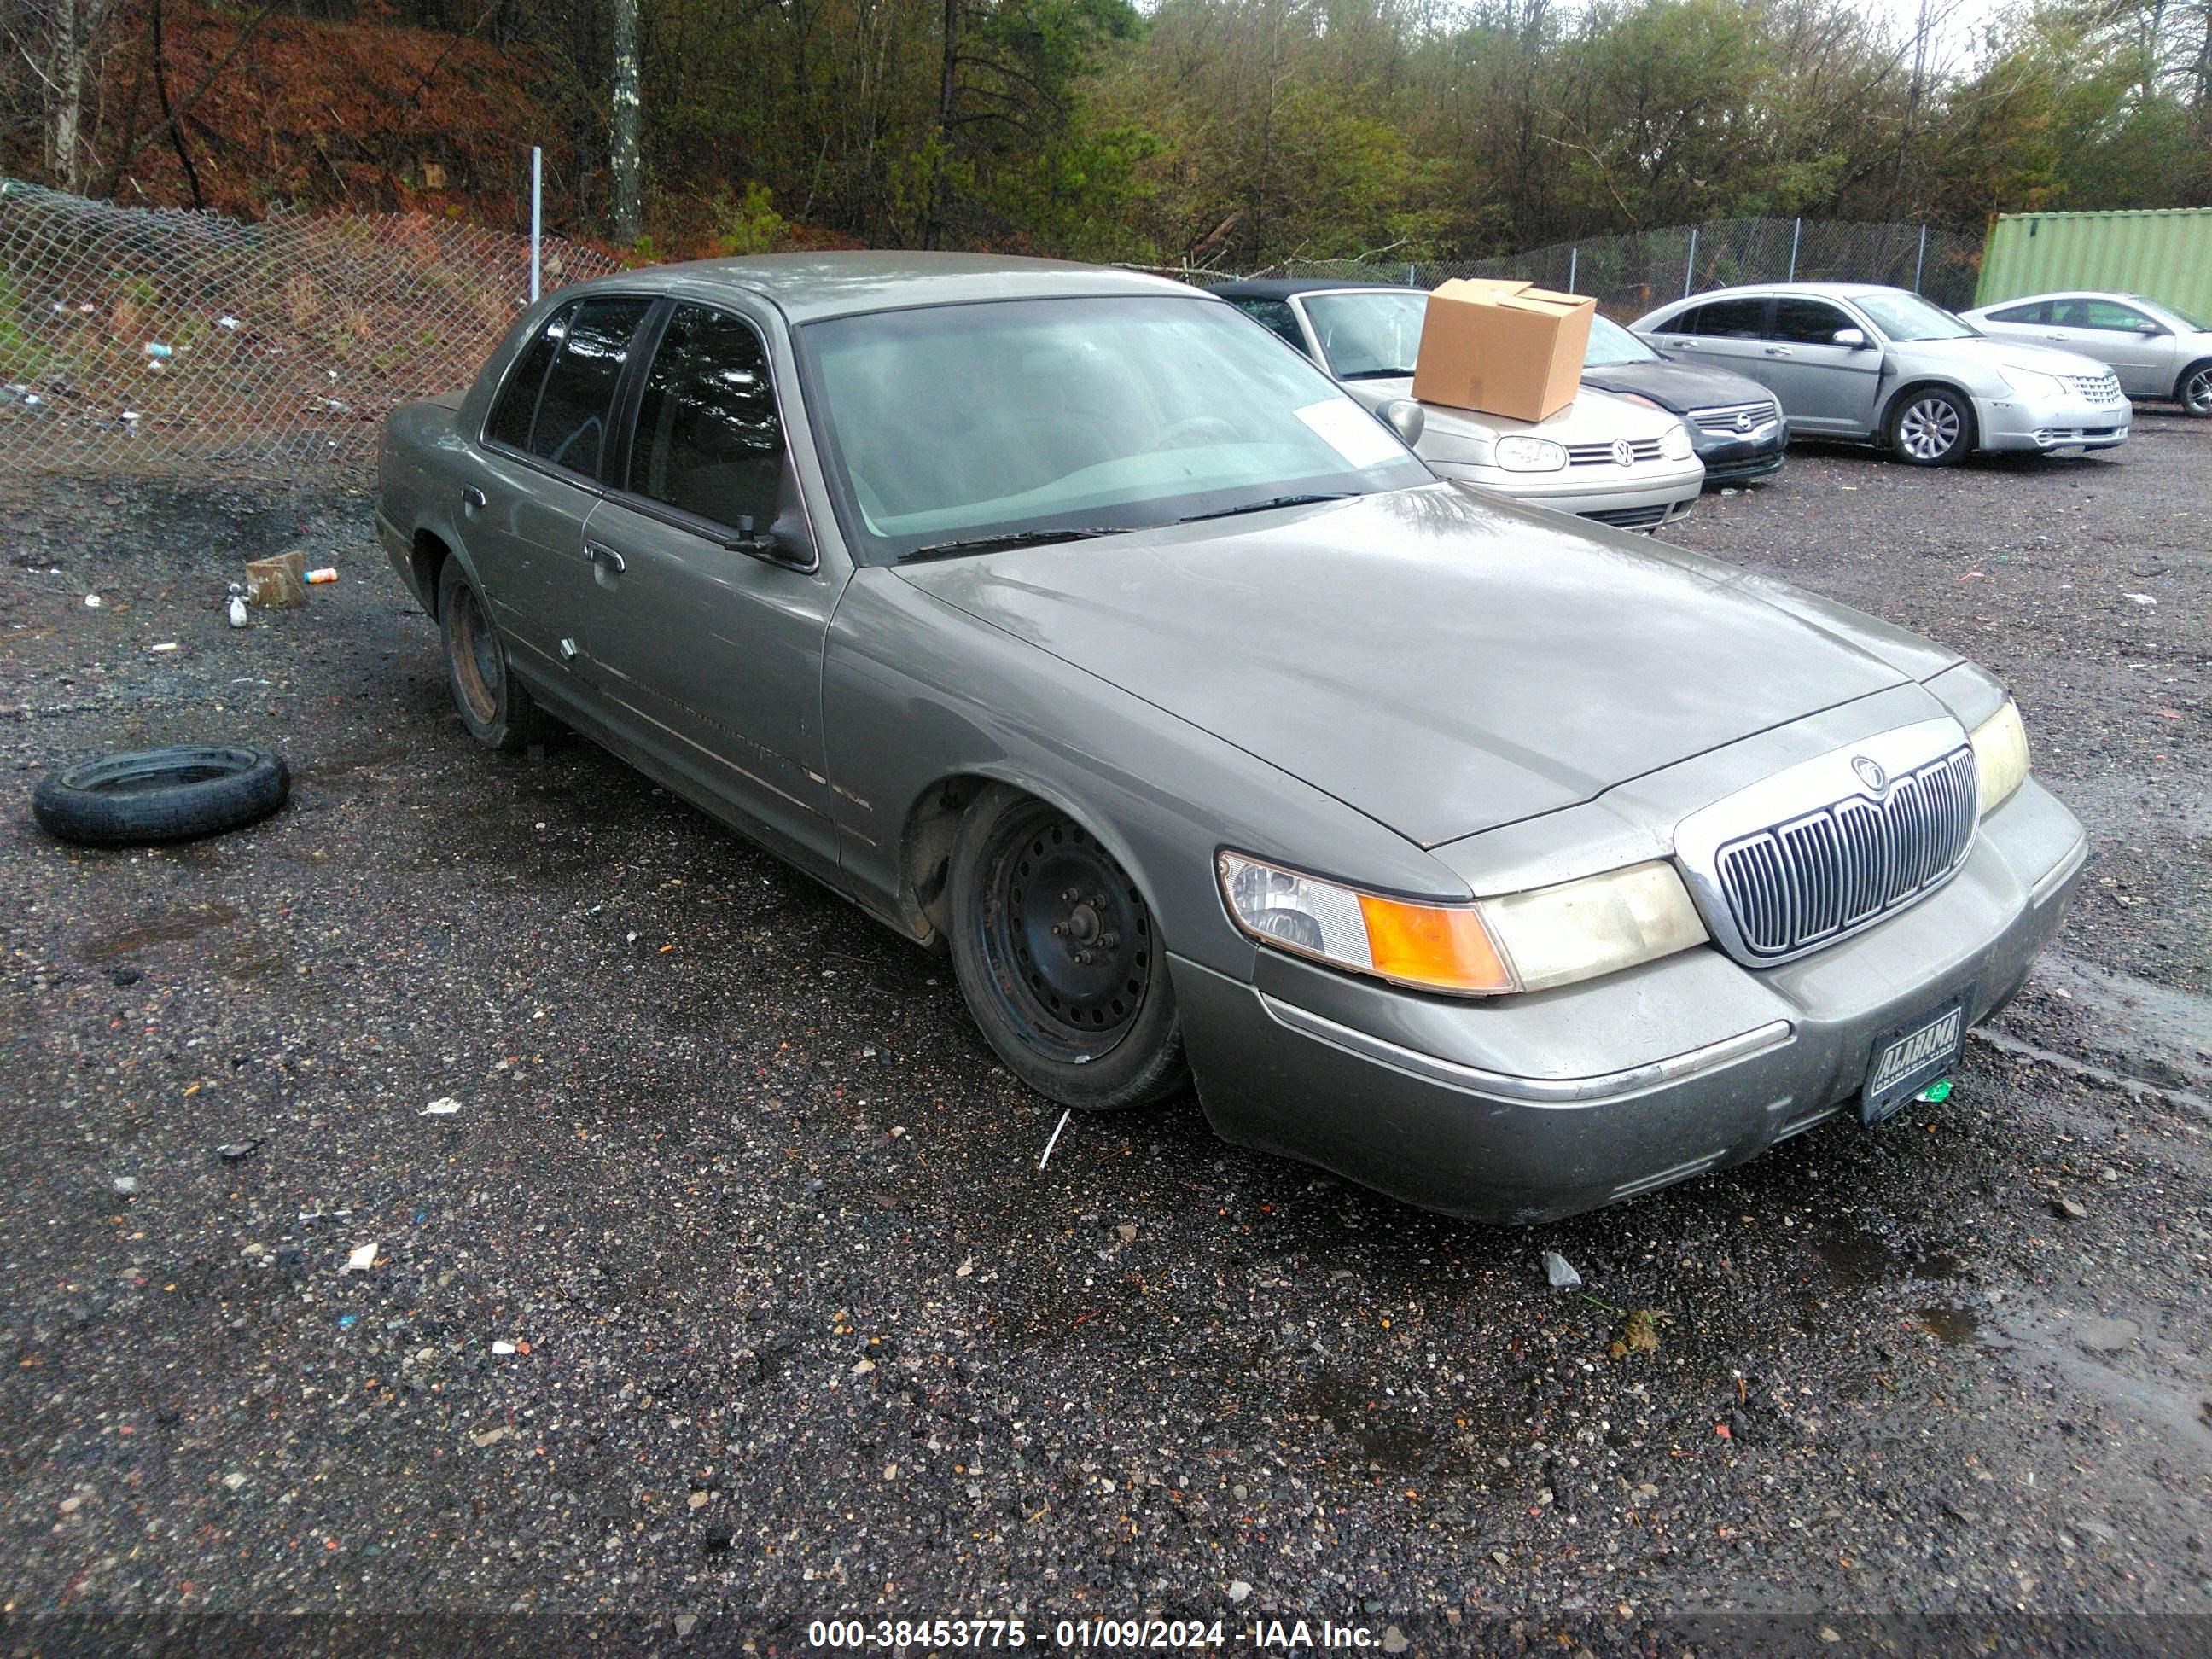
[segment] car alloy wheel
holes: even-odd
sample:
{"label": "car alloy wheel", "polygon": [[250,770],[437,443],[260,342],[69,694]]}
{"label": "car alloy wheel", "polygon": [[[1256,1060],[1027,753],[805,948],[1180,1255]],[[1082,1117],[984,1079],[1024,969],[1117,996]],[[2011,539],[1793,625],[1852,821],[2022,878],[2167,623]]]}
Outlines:
{"label": "car alloy wheel", "polygon": [[1894,447],[1906,459],[1921,465],[1942,465],[1955,458],[1964,444],[1966,416],[1956,399],[1946,392],[1929,392],[1915,398],[1901,410],[1894,424]]}
{"label": "car alloy wheel", "polygon": [[1180,1025],[1162,942],[1151,908],[1137,884],[1101,839],[1055,806],[1004,786],[992,786],[969,805],[957,834],[949,874],[948,939],[958,981],[970,1012],[999,1057],[1021,1079],[1060,1104],[1091,1111],[1127,1109],[1164,1099],[1188,1086]]}
{"label": "car alloy wheel", "polygon": [[2179,400],[2187,413],[2198,417],[2212,416],[2212,362],[2196,366],[2185,375],[2179,392]]}

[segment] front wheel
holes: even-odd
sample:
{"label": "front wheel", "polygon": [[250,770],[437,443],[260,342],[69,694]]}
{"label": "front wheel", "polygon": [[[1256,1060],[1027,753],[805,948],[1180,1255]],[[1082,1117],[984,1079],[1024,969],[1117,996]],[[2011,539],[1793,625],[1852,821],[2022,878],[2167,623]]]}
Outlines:
{"label": "front wheel", "polygon": [[1057,808],[1006,787],[994,787],[976,799],[962,821],[951,860],[949,883],[951,949],[957,980],[971,1014],[998,1056],[1030,1086],[1063,1105],[1091,1112],[1134,1108],[1170,1097],[1188,1085],[1179,1024],[1158,932],[1143,895],[1102,842]]}
{"label": "front wheel", "polygon": [[1972,414],[1962,397],[1941,387],[1929,387],[1905,394],[1892,414],[1889,424],[1890,446],[1897,456],[1911,464],[1931,467],[1950,465],[1963,459],[1972,447]]}
{"label": "front wheel", "polygon": [[2206,360],[2185,369],[2177,381],[2175,397],[2185,414],[2199,418],[2212,417],[2212,360]]}

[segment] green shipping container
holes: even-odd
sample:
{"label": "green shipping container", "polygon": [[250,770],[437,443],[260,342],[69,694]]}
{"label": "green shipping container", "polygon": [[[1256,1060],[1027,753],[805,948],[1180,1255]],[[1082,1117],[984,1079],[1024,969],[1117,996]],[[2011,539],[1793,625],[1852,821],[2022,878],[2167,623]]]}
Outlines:
{"label": "green shipping container", "polygon": [[1984,307],[2026,295],[2078,289],[2133,293],[2166,302],[2195,316],[2212,318],[2212,208],[1998,215],[1989,230],[1975,304]]}

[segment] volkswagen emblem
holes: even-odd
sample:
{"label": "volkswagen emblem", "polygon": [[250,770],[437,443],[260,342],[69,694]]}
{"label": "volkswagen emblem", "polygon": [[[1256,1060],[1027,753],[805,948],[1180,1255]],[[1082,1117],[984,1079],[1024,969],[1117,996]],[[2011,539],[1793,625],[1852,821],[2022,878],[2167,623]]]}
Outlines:
{"label": "volkswagen emblem", "polygon": [[1733,425],[1739,433],[1747,433],[1752,429],[1754,423],[1753,415],[1750,410],[1738,412]]}
{"label": "volkswagen emblem", "polygon": [[1635,458],[1632,444],[1627,440],[1616,440],[1612,445],[1612,455],[1615,464],[1624,467],[1632,465]]}
{"label": "volkswagen emblem", "polygon": [[1862,755],[1853,757],[1850,763],[1853,769],[1868,791],[1878,799],[1886,790],[1889,781],[1885,768],[1870,757]]}

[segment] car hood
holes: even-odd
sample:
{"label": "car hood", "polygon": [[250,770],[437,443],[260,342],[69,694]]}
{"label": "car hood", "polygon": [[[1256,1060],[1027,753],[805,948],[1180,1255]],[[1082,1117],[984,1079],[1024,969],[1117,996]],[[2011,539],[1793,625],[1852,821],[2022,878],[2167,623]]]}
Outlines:
{"label": "car hood", "polygon": [[1980,336],[1958,339],[1919,341],[1900,343],[1893,349],[1923,362],[1955,362],[1963,368],[1979,368],[1986,372],[2012,367],[2047,375],[2103,377],[2112,372],[2106,364],[2074,352],[2011,339]]}
{"label": "car hood", "polygon": [[897,568],[915,586],[1278,767],[1426,847],[1584,801],[1614,784],[1791,720],[1935,672],[1958,659],[1905,633],[1698,555],[1444,484],[1332,504]]}
{"label": "car hood", "polygon": [[[1565,407],[1540,422],[1528,422],[1424,401],[1424,434],[1487,443],[1510,434],[1534,434],[1562,444],[1610,442],[1617,439],[1656,438],[1679,423],[1673,416],[1587,388]],[[1344,382],[1343,390],[1368,408],[1378,410],[1389,402],[1413,396],[1410,377]]]}
{"label": "car hood", "polygon": [[1712,367],[1669,361],[1585,367],[1582,384],[1613,393],[1633,393],[1650,398],[1679,415],[1694,410],[1741,404],[1776,402],[1771,390],[1745,376]]}

